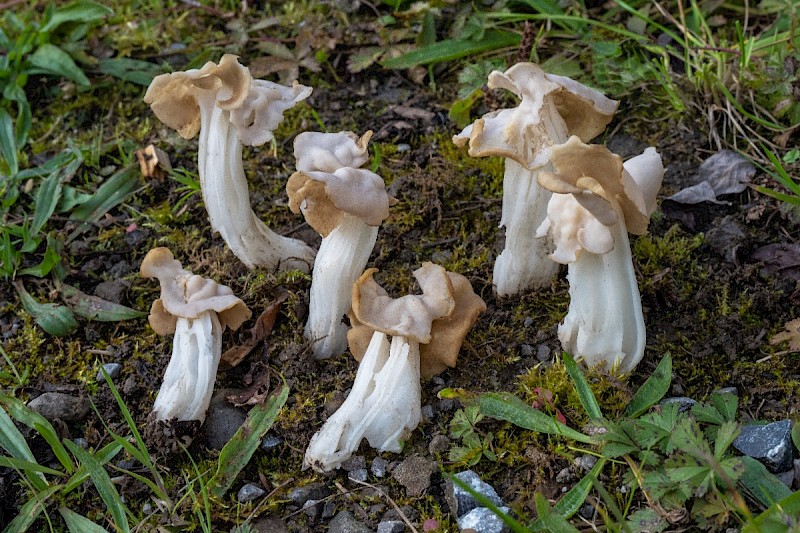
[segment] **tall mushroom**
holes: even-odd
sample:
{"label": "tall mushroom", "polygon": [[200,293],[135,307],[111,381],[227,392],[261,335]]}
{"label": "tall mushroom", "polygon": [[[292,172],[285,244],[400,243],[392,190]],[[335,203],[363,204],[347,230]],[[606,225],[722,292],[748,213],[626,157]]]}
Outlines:
{"label": "tall mushroom", "polygon": [[389,214],[389,207],[392,202],[386,191],[382,178],[369,170],[360,168],[368,159],[367,144],[373,132],[369,131],[359,138],[351,132],[329,133],[303,132],[296,137],[294,147],[298,170],[289,179],[286,186],[290,209],[295,213],[302,213],[307,221],[323,238],[313,269],[308,320],[305,327],[305,338],[312,342],[314,357],[321,360],[342,353],[347,349],[347,327],[342,320],[350,305],[352,285],[363,271],[376,242],[378,227]]}
{"label": "tall mushroom", "polygon": [[601,145],[586,145],[577,137],[571,137],[567,142],[551,150],[551,159],[556,172],[542,172],[538,178],[540,184],[554,193],[548,205],[548,216],[536,233],[541,237],[551,234],[557,246],[551,257],[554,261],[568,265],[570,303],[568,312],[558,331],[563,348],[577,357],[582,357],[588,365],[602,364],[625,373],[633,369],[643,357],[645,342],[645,329],[640,297],[629,244],[628,232],[638,235],[646,233],[650,216],[656,208],[656,196],[660,188],[664,172],[660,155],[652,148],[622,164],[622,159]]}
{"label": "tall mushroom", "polygon": [[402,447],[400,440],[416,428],[421,418],[421,392],[420,377],[430,377],[454,366],[463,340],[486,306],[465,277],[430,263],[424,263],[414,274],[422,290],[423,295],[409,295],[393,300],[373,279],[374,269],[368,269],[357,281],[352,288],[353,302],[350,318],[353,328],[347,333],[351,351],[360,363],[352,389],[344,403],[312,438],[306,451],[304,464],[321,471],[328,471],[338,467],[357,449],[362,439],[366,438],[371,446],[381,451],[399,452]]}
{"label": "tall mushroom", "polygon": [[495,71],[489,75],[488,86],[492,89],[504,89],[515,93],[521,100],[518,107],[490,112],[452,138],[458,147],[469,143],[469,155],[475,157],[500,156],[505,158],[502,212],[500,226],[506,228],[504,249],[495,262],[493,280],[498,296],[507,296],[516,294],[526,289],[547,285],[556,273],[557,265],[547,258],[550,248],[548,241],[534,238],[534,231],[545,218],[550,192],[538,186],[537,173],[549,168],[549,148],[566,141],[570,135],[576,135],[587,142],[603,131],[614,115],[619,103],[569,78],[545,73],[539,66],[531,63],[518,63],[503,73]]}
{"label": "tall mushroom", "polygon": [[156,76],[149,86],[144,98],[159,119],[187,139],[200,133],[198,145],[198,168],[203,197],[213,230],[218,232],[235,255],[250,268],[258,266],[309,271],[315,255],[313,249],[301,241],[281,236],[270,230],[251,210],[248,186],[242,163],[242,144],[257,146],[273,139],[273,132],[283,119],[283,112],[309,96],[312,89],[296,83],[291,87],[252,78],[249,69],[239,64],[235,55],[225,54],[218,64],[209,61],[202,68]]}
{"label": "tall mushroom", "polygon": [[153,302],[149,317],[149,322],[154,331],[161,335],[174,334],[172,355],[153,408],[153,419],[164,421],[203,421],[211,398],[221,353],[222,334],[225,328],[237,329],[251,316],[251,312],[241,300],[233,294],[230,288],[184,270],[168,248],[151,249],[142,261],[140,270],[142,277],[158,279],[161,287],[161,297]]}

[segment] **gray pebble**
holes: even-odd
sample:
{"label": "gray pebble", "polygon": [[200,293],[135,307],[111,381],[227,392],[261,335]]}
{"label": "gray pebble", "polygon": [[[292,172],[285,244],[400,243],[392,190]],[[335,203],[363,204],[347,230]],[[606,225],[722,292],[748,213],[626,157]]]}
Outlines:
{"label": "gray pebble", "polygon": [[682,396],[672,397],[663,399],[660,403],[662,405],[667,405],[675,403],[679,404],[679,412],[683,413],[691,409],[693,405],[697,403],[694,399],[688,397]]}
{"label": "gray pebble", "polygon": [[560,484],[568,483],[574,479],[573,473],[570,467],[567,467],[560,470],[556,476],[556,482]]}
{"label": "gray pebble", "polygon": [[73,442],[78,446],[83,449],[87,449],[89,445],[88,446],[88,442],[85,438],[79,437],[75,438]]}
{"label": "gray pebble", "polygon": [[451,441],[446,435],[440,434],[436,434],[431,440],[428,447],[429,453],[433,456],[441,455],[445,453],[450,449],[451,445]]}
{"label": "gray pebble", "polygon": [[787,471],[775,474],[775,476],[783,482],[787,487],[791,488],[794,480],[794,469],[792,469]]}
{"label": "gray pebble", "polygon": [[793,467],[793,446],[791,438],[792,422],[788,419],[764,425],[746,425],[733,443],[733,447],[741,453],[759,460],[772,472],[785,472]]}
{"label": "gray pebble", "polygon": [[102,299],[118,304],[122,304],[126,294],[131,285],[130,282],[123,280],[112,280],[99,283],[94,291],[94,295]]}
{"label": "gray pebble", "polygon": [[429,404],[427,405],[422,406],[421,411],[422,417],[426,420],[432,420],[436,414],[432,405]]}
{"label": "gray pebble", "polygon": [[283,439],[277,436],[267,435],[262,441],[260,446],[262,450],[267,451],[272,449],[278,446],[283,443]]}
{"label": "gray pebble", "polygon": [[[454,483],[450,480],[447,480],[445,497],[452,514],[460,518],[480,505],[471,494]],[[503,502],[493,487],[481,479],[478,474],[471,470],[466,470],[456,474],[453,476],[467,485],[474,491],[484,496],[496,505],[501,506]]]}
{"label": "gray pebble", "polygon": [[[103,364],[102,367],[112,380],[115,380],[121,374],[123,367],[122,363],[113,362]],[[96,380],[98,383],[105,384],[105,379],[102,370],[99,370],[96,376]]]}
{"label": "gray pebble", "polygon": [[357,456],[352,456],[346,460],[341,464],[341,468],[348,472],[355,470],[366,469],[366,461],[364,455],[355,455]]}
{"label": "gray pebble", "polygon": [[581,507],[579,511],[579,515],[583,518],[589,520],[594,519],[595,509],[591,504],[586,504]]}
{"label": "gray pebble", "polygon": [[351,512],[344,510],[341,511],[330,521],[328,531],[330,533],[372,533],[372,531],[365,525],[356,519]]}
{"label": "gray pebble", "polygon": [[718,389],[713,393],[720,394],[732,394],[738,396],[738,389],[735,387],[726,387]]}
{"label": "gray pebble", "polygon": [[534,351],[532,346],[528,344],[521,344],[520,347],[520,352],[523,357],[530,357],[533,355]]}
{"label": "gray pebble", "polygon": [[207,413],[206,419],[196,440],[211,449],[220,450],[229,441],[246,419],[246,413],[241,409],[233,406],[227,401],[226,396],[240,392],[235,389],[222,389],[213,393]]}
{"label": "gray pebble", "polygon": [[404,522],[400,521],[396,521],[386,521],[378,523],[377,533],[401,533],[405,530],[405,526]]}
{"label": "gray pebble", "polygon": [[290,500],[296,505],[302,507],[309,499],[319,500],[323,499],[330,495],[331,491],[322,483],[312,483],[302,487],[298,487],[292,490],[289,495]]}
{"label": "gray pebble", "polygon": [[303,512],[311,519],[315,521],[320,514],[321,508],[320,501],[316,500],[307,500],[303,505]]}
{"label": "gray pebble", "polygon": [[37,412],[49,421],[60,419],[64,421],[78,421],[84,419],[91,409],[90,403],[87,398],[79,397],[75,397],[67,394],[56,392],[47,392],[28,402],[27,406]]}
{"label": "gray pebble", "polygon": [[321,516],[322,519],[328,520],[333,517],[336,513],[336,503],[332,501],[327,501],[324,506]]}
{"label": "gray pebble", "polygon": [[[477,507],[458,519],[458,524],[461,530],[472,529],[476,533],[505,533],[509,531],[508,528],[499,516],[487,508]],[[499,507],[503,512],[509,513],[510,509],[507,507]]]}
{"label": "gray pebble", "polygon": [[590,455],[582,455],[574,458],[574,464],[581,470],[587,472],[593,468],[597,462],[597,457]]}
{"label": "gray pebble", "polygon": [[439,401],[438,406],[438,411],[446,413],[452,411],[455,407],[455,400],[448,398],[446,398]]}
{"label": "gray pebble", "polygon": [[409,144],[405,143],[399,143],[396,148],[398,153],[406,152],[411,150],[411,146]]}
{"label": "gray pebble", "polygon": [[537,349],[537,353],[536,356],[537,360],[541,362],[545,362],[550,360],[551,352],[550,348],[545,344],[540,344]]}
{"label": "gray pebble", "polygon": [[526,328],[530,328],[534,323],[534,319],[531,317],[527,317],[524,319],[523,326]]}
{"label": "gray pebble", "polygon": [[437,469],[436,463],[430,460],[417,455],[415,455],[406,459],[395,468],[392,475],[398,482],[406,488],[406,494],[411,497],[420,496],[430,485],[430,480],[431,476]]}
{"label": "gray pebble", "polygon": [[352,480],[362,482],[366,482],[368,477],[368,472],[366,468],[358,468],[360,469],[355,469],[348,472],[348,478]]}
{"label": "gray pebble", "polygon": [[381,478],[385,476],[387,472],[388,461],[380,457],[375,457],[372,462],[371,467],[371,472],[375,477]]}
{"label": "gray pebble", "polygon": [[237,500],[241,503],[246,503],[251,502],[263,496],[267,492],[257,485],[253,484],[246,484],[237,492]]}

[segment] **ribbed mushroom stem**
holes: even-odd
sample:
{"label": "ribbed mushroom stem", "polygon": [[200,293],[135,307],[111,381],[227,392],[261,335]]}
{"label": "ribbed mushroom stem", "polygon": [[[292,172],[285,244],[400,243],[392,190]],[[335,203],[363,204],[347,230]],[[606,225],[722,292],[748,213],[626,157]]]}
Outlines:
{"label": "ribbed mushroom stem", "polygon": [[301,241],[281,236],[270,230],[255,214],[250,207],[249,189],[242,162],[242,145],[237,136],[237,129],[230,123],[229,112],[219,108],[212,99],[200,100],[201,120],[198,163],[202,193],[212,228],[219,233],[233,253],[250,268],[262,266],[272,269],[295,269],[308,272],[314,260],[314,250]]}
{"label": "ribbed mushroom stem", "polygon": [[222,328],[215,312],[208,311],[193,319],[178,317],[173,342],[173,352],[165,373],[163,382],[155,401],[153,412],[157,420],[167,420],[176,419],[180,421],[198,420],[202,422],[205,418],[212,394],[218,366],[221,356]]}
{"label": "ribbed mushroom stem", "polygon": [[347,327],[341,320],[351,305],[352,286],[363,272],[377,239],[378,227],[368,225],[358,217],[345,213],[341,224],[334,229],[323,239],[314,264],[310,294],[309,316],[305,328],[304,337],[313,343],[313,354],[316,359],[324,359],[343,353],[347,348]]}
{"label": "ribbed mushroom stem", "polygon": [[[643,356],[646,335],[640,296],[633,266],[627,230],[624,224],[617,223],[610,228],[614,239],[614,248],[606,254],[599,255],[583,251],[575,262],[569,263],[568,272],[570,303],[568,313],[558,330],[559,339],[567,352],[582,356],[589,367],[596,364],[619,365],[620,372],[628,372],[636,366]],[[617,212],[621,220],[623,213]]]}
{"label": "ribbed mushroom stem", "polygon": [[508,157],[505,161],[502,213],[500,226],[506,228],[504,249],[495,261],[493,277],[493,283],[499,296],[507,296],[516,294],[526,289],[549,285],[559,266],[547,256],[550,252],[549,239],[537,239],[533,233],[547,216],[547,205],[552,193],[538,184],[537,175],[545,167],[529,170]]}

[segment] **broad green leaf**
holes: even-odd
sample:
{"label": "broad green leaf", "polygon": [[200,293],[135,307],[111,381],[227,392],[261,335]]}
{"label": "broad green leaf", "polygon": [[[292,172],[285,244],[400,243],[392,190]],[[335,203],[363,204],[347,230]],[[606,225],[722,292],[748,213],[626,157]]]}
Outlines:
{"label": "broad green leaf", "polygon": [[241,470],[245,467],[256,450],[263,437],[273,424],[280,410],[288,398],[289,388],[284,384],[279,392],[270,396],[265,403],[254,406],[250,411],[247,419],[221,451],[218,460],[218,468],[208,485],[210,493],[220,499],[228,490]]}
{"label": "broad green leaf", "polygon": [[758,516],[743,527],[742,533],[785,533],[789,524],[791,519],[800,516],[800,491],[797,491],[774,503]]}
{"label": "broad green leaf", "polygon": [[93,196],[90,194],[81,192],[69,185],[62,186],[62,192],[61,199],[57,208],[59,213],[65,213],[82,204],[89,200]]}
{"label": "broad green leaf", "polygon": [[109,533],[106,529],[85,517],[65,507],[60,507],[59,512],[63,518],[68,528],[71,533]]}
{"label": "broad green leaf", "polygon": [[86,467],[89,472],[90,477],[98,492],[113,518],[117,529],[123,532],[130,532],[127,516],[127,510],[119,494],[113,484],[108,474],[99,461],[91,454],[87,451],[81,448],[72,442],[68,440],[64,442],[69,450],[73,453],[80,464]]}
{"label": "broad green leaf", "polygon": [[724,423],[717,432],[714,442],[714,455],[718,460],[722,460],[725,453],[742,430],[739,424],[733,421],[729,421]]}
{"label": "broad green leaf", "polygon": [[672,377],[672,361],[670,355],[666,354],[661,361],[653,373],[642,385],[633,396],[627,406],[624,415],[633,419],[643,413],[662,398],[666,394],[669,389]]}
{"label": "broad green leaf", "polygon": [[15,141],[18,149],[22,149],[27,142],[28,136],[32,123],[32,116],[30,106],[27,100],[17,102],[17,109],[18,109],[14,131],[15,133]]}
{"label": "broad green leaf", "polygon": [[579,397],[581,404],[589,416],[591,420],[601,419],[603,415],[598,403],[585,377],[570,354],[563,352],[562,356],[565,367],[574,385]]}
{"label": "broad green leaf", "polygon": [[50,32],[56,29],[62,24],[66,22],[93,22],[113,13],[110,8],[98,3],[87,0],[79,0],[62,7],[57,8],[41,28],[39,32]]}
{"label": "broad green leaf", "polygon": [[[60,242],[48,234],[47,239],[47,244],[42,261],[38,265],[23,269],[18,272],[19,275],[30,275],[38,277],[43,277],[47,275],[54,269],[60,265],[61,257],[59,252],[62,248]],[[31,243],[35,245],[27,251],[32,252],[38,247],[39,239],[35,238]],[[25,246],[21,251],[26,252]]]}
{"label": "broad green leaf", "polygon": [[716,408],[722,416],[725,422],[735,421],[738,407],[738,398],[737,394],[716,392],[711,395],[711,402]]}
{"label": "broad green leaf", "polygon": [[[117,172],[98,188],[91,198],[73,211],[71,218],[78,221],[92,223],[96,222],[108,211],[124,201],[135,191],[139,184],[139,165],[124,168]],[[81,225],[68,236],[68,243],[88,228],[88,225]]]}
{"label": "broad green leaf", "polygon": [[508,393],[487,393],[479,396],[476,401],[483,415],[507,421],[525,429],[545,434],[558,435],[580,442],[590,444],[595,444],[596,440],[559,422],[541,411],[534,409],[512,394]]}
{"label": "broad green leaf", "polygon": [[0,153],[8,166],[10,175],[18,174],[19,166],[17,152],[17,145],[13,120],[9,113],[4,109],[0,108]]}
{"label": "broad green leaf", "polygon": [[125,81],[131,82],[144,87],[149,86],[154,77],[164,72],[163,68],[156,64],[144,61],[120,57],[118,58],[101,59],[98,64],[99,71]]}
{"label": "broad green leaf", "polygon": [[59,287],[61,295],[65,302],[72,310],[76,314],[82,317],[98,321],[117,321],[128,320],[147,316],[147,312],[138,311],[123,305],[114,303],[95,296],[89,295],[72,286],[64,284]]}
{"label": "broad green leaf", "polygon": [[64,336],[68,335],[77,329],[78,324],[71,310],[64,306],[52,303],[42,304],[35,300],[24,288],[20,280],[16,280],[15,286],[20,297],[23,307],[46,332],[55,336]]}
{"label": "broad green leaf", "polygon": [[488,30],[482,39],[474,41],[470,40],[450,39],[440,41],[428,46],[417,49],[397,57],[385,60],[381,62],[384,67],[394,69],[410,68],[417,65],[423,65],[458,59],[463,57],[497,49],[519,45],[520,36],[511,32],[492,30]]}
{"label": "broad green leaf", "polygon": [[[580,510],[587,498],[592,487],[592,479],[597,479],[606,463],[606,458],[600,458],[592,469],[559,500],[554,506],[554,510],[561,516],[565,518],[570,518]],[[532,532],[547,531],[546,527],[542,520],[539,518],[528,527]]]}
{"label": "broad green leaf", "polygon": [[35,198],[35,207],[31,229],[32,233],[36,234],[41,230],[55,211],[61,196],[61,173],[57,171],[53,171],[41,184]]}
{"label": "broad green leaf", "polygon": [[448,118],[454,122],[459,128],[464,128],[471,122],[470,117],[470,111],[484,96],[483,90],[479,88],[474,90],[465,98],[459,99],[453,102],[448,113]]}
{"label": "broad green leaf", "polygon": [[75,466],[68,452],[63,446],[57,433],[48,420],[16,398],[0,393],[0,403],[16,420],[38,432],[50,446],[54,454],[69,474],[74,471]]}
{"label": "broad green leaf", "polygon": [[[118,442],[111,442],[99,450],[94,452],[94,457],[97,462],[103,465],[113,459],[123,448]],[[66,494],[78,487],[89,478],[90,474],[89,469],[84,465],[80,464],[75,472],[69,480],[65,483],[63,492]]]}
{"label": "broad green leaf", "polygon": [[760,503],[765,507],[769,507],[778,502],[787,498],[792,494],[790,489],[775,476],[768,471],[765,466],[753,458],[746,456],[739,457],[744,464],[744,471],[739,480],[739,485],[744,488],[749,495]]}
{"label": "broad green leaf", "polygon": [[37,463],[14,458],[10,457],[0,456],[0,467],[11,468],[24,472],[34,472],[43,474],[47,474],[55,476],[63,476],[64,472],[40,465]]}
{"label": "broad green leaf", "polygon": [[492,501],[483,494],[477,491],[468,484],[451,474],[444,474],[452,483],[468,493],[483,507],[488,508],[516,533],[527,533],[525,526],[506,513],[501,509]]}
{"label": "broad green leaf", "polygon": [[[31,451],[24,437],[19,431],[8,414],[4,409],[0,409],[0,446],[10,454],[12,458],[36,464],[36,460]],[[45,489],[48,485],[42,473],[26,472],[28,478],[35,489],[40,491]]]}
{"label": "broad green leaf", "polygon": [[32,494],[30,499],[21,507],[18,515],[4,528],[2,533],[18,533],[28,531],[44,509],[50,497],[62,487],[56,485],[39,491]]}
{"label": "broad green leaf", "polygon": [[545,497],[539,493],[535,493],[535,504],[538,516],[545,528],[550,533],[580,533],[575,527],[569,524],[565,518],[554,511]]}
{"label": "broad green leaf", "polygon": [[794,423],[792,428],[791,437],[793,443],[796,449],[800,449],[800,421]]}
{"label": "broad green leaf", "polygon": [[29,57],[29,61],[34,68],[32,72],[38,72],[66,78],[80,85],[87,86],[91,84],[81,69],[75,63],[71,56],[59,48],[51,44],[47,43],[39,46],[35,52]]}

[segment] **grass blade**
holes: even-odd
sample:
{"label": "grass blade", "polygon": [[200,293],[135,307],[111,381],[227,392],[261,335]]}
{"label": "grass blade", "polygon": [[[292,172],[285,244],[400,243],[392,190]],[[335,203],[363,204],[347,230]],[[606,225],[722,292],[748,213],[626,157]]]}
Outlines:
{"label": "grass blade", "polygon": [[[8,452],[13,458],[31,463],[37,462],[30,449],[24,437],[19,431],[8,414],[4,409],[0,408],[0,446]],[[47,489],[48,485],[42,473],[26,472],[26,477],[37,491],[42,491]]]}
{"label": "grass blade", "polygon": [[800,516],[800,491],[797,491],[777,502],[773,504],[766,510],[743,527],[742,533],[783,533],[787,531],[788,518]]}
{"label": "grass blade", "polygon": [[60,507],[59,512],[63,518],[68,528],[71,533],[108,533],[108,531],[104,528],[85,517],[65,507]]}
{"label": "grass blade", "polygon": [[8,166],[10,175],[13,176],[19,171],[19,165],[17,151],[17,145],[15,137],[13,120],[9,114],[5,109],[0,109],[0,151]]}
{"label": "grass blade", "polygon": [[643,413],[662,398],[666,394],[669,389],[672,377],[672,362],[670,354],[666,354],[661,361],[653,373],[642,385],[633,396],[628,404],[624,413],[626,417],[634,418]]}
{"label": "grass blade", "polygon": [[420,65],[424,65],[457,59],[467,56],[511,46],[517,46],[522,38],[518,35],[510,32],[493,30],[488,30],[480,40],[467,40],[451,39],[443,40],[382,62],[383,67],[394,69],[402,69]]}
{"label": "grass blade", "polygon": [[483,494],[478,492],[465,482],[451,474],[444,474],[449,478],[452,483],[468,493],[483,507],[488,508],[516,533],[527,533],[525,526],[506,513],[501,509],[492,501]]}
{"label": "grass blade", "polygon": [[545,497],[539,493],[535,493],[535,504],[539,518],[548,532],[553,533],[579,533],[577,529],[568,523],[566,519],[554,511]]}
{"label": "grass blade", "polygon": [[[588,496],[593,484],[593,479],[597,479],[606,463],[606,458],[600,458],[590,472],[585,476],[564,495],[554,506],[554,510],[561,516],[565,518],[569,518],[579,511]],[[530,525],[529,529],[534,532],[545,531],[549,531],[548,526],[539,518]]]}
{"label": "grass blade", "polygon": [[578,367],[574,359],[570,354],[563,352],[562,356],[565,367],[574,385],[579,397],[581,404],[591,419],[594,420],[601,419],[603,415],[598,403],[584,375]]}
{"label": "grass blade", "polygon": [[28,531],[30,527],[39,516],[44,509],[47,500],[62,487],[57,485],[33,493],[31,499],[26,502],[21,508],[18,515],[4,528],[2,533],[15,533]]}
{"label": "grass blade", "polygon": [[487,393],[479,396],[476,400],[482,414],[493,418],[507,421],[525,429],[545,434],[558,435],[580,442],[588,444],[596,444],[594,439],[561,423],[544,413],[531,407],[515,396],[509,393]]}
{"label": "grass blade", "polygon": [[63,472],[43,466],[35,462],[31,462],[11,457],[0,456],[0,467],[11,468],[25,472],[37,472],[57,476],[64,476]]}
{"label": "grass blade", "polygon": [[[124,201],[138,188],[139,165],[124,168],[116,173],[98,188],[91,198],[73,211],[71,218],[81,222],[93,223],[97,221],[108,211]],[[81,224],[69,235],[67,242],[71,241],[88,228],[89,224]]]}
{"label": "grass blade", "polygon": [[746,492],[765,507],[769,507],[778,502],[787,498],[792,494],[790,489],[766,469],[766,467],[755,459],[747,456],[742,456],[741,459],[744,465],[744,471],[738,483],[744,488]]}
{"label": "grass blade", "polygon": [[80,463],[86,467],[93,482],[100,496],[114,519],[114,523],[119,530],[125,533],[130,532],[127,516],[127,510],[111,480],[108,474],[99,461],[87,451],[68,440],[64,442]]}
{"label": "grass blade", "polygon": [[265,403],[254,406],[250,411],[247,419],[230,440],[222,449],[219,456],[217,470],[209,483],[209,492],[214,496],[220,498],[227,492],[238,474],[246,465],[259,445],[263,437],[272,425],[280,410],[288,398],[289,388],[284,384],[278,393],[270,396]]}
{"label": "grass blade", "polygon": [[[94,453],[94,458],[100,465],[104,465],[115,457],[123,448],[117,442],[108,444]],[[67,494],[82,484],[85,480],[89,478],[90,473],[87,467],[83,465],[79,465],[76,471],[64,486],[63,494]]]}

